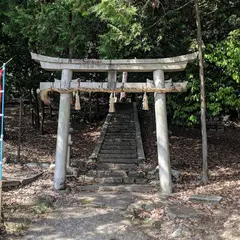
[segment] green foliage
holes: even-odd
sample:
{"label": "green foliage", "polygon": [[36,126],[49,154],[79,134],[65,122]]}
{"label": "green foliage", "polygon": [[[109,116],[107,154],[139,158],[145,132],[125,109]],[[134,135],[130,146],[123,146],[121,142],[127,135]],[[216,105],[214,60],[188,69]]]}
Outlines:
{"label": "green foliage", "polygon": [[236,81],[238,83],[240,83],[240,33],[240,29],[237,29],[231,32],[230,32],[228,37],[216,45],[210,44],[208,46],[210,53],[206,55],[206,59],[208,59],[211,63],[215,63],[216,65],[217,66],[223,69],[224,73],[232,77],[232,79]]}
{"label": "green foliage", "polygon": [[140,37],[142,30],[141,24],[137,20],[137,8],[131,5],[129,1],[115,0],[104,0],[91,8],[91,12],[95,13],[102,21],[107,23],[107,31],[100,35],[100,46],[98,47],[99,51],[101,57],[106,58],[123,58],[130,54],[130,50],[141,48],[139,44],[136,40]]}
{"label": "green foliage", "polygon": [[[19,96],[28,94],[39,87],[39,81],[52,81],[55,75],[44,72],[38,65],[31,60],[29,52],[33,51],[37,53],[58,57],[91,58],[157,58],[181,55],[196,50],[196,30],[194,6],[193,2],[185,0],[178,1],[138,0],[54,0],[43,1],[39,0],[12,1],[2,0],[0,4],[1,10],[0,15],[2,22],[0,34],[1,39],[0,48],[0,57],[3,63],[11,57],[15,58],[8,67],[7,87],[8,91],[7,96]],[[240,23],[240,2],[236,0],[229,1],[225,0],[200,0],[205,59],[206,94],[208,115],[221,115],[233,110],[239,110],[239,98],[235,92],[239,89],[240,75],[239,69],[240,63],[240,33],[239,29]],[[171,78],[175,81],[187,80],[189,84],[187,92],[182,94],[168,94],[169,117],[177,124],[193,125],[199,122],[200,110],[200,87],[197,62],[194,66],[188,68],[186,73],[166,74],[166,78]],[[129,81],[145,81],[147,77],[152,79],[152,75],[138,74],[129,74]],[[104,76],[97,74],[88,75],[91,79],[101,80]]]}
{"label": "green foliage", "polygon": [[87,3],[84,1],[71,1],[57,0],[52,3],[46,4],[41,4],[34,0],[29,0],[26,6],[20,5],[12,8],[12,9],[8,14],[10,22],[4,29],[10,35],[16,36],[18,34],[28,40],[30,50],[43,54],[64,57],[68,57],[70,47],[74,53],[74,56],[81,58],[87,57],[91,47],[90,43],[96,35],[93,30],[90,35],[90,32],[93,27],[96,33],[99,25],[96,21],[92,21],[92,16],[86,14],[86,10],[91,4],[91,0]]}

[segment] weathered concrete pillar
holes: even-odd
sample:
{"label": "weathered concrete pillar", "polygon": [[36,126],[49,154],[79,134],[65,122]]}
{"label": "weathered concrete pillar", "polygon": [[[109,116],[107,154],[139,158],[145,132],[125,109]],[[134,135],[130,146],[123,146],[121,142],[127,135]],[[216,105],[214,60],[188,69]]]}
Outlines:
{"label": "weathered concrete pillar", "polygon": [[[108,71],[108,88],[111,89],[115,89],[116,87],[117,76],[117,72],[115,71]],[[111,113],[115,112],[114,94],[112,92],[109,97],[109,113]]]}
{"label": "weathered concrete pillar", "polygon": [[[170,157],[169,150],[168,129],[167,118],[166,99],[166,95],[164,94],[159,93],[155,93],[155,106],[156,126],[157,144],[159,169],[160,183],[161,189],[163,193],[168,194],[172,193],[172,181],[171,176]],[[155,70],[153,73],[153,77],[155,85],[156,86],[163,88],[165,87],[164,74],[163,70]]]}
{"label": "weathered concrete pillar", "polygon": [[116,87],[117,73],[116,71],[108,71],[108,88],[115,88]]}
{"label": "weathered concrete pillar", "polygon": [[[70,108],[71,94],[67,94],[63,93],[65,94],[60,94],[60,104],[59,109],[58,128],[57,138],[56,155],[55,163],[54,182],[54,187],[56,190],[60,190],[65,188],[66,172],[67,152],[68,150],[68,140],[69,130],[70,112]],[[63,69],[62,71],[61,84],[61,88],[68,88],[72,79],[72,70]]]}
{"label": "weathered concrete pillar", "polygon": [[69,129],[68,141],[68,145],[67,160],[67,166],[66,164],[67,168],[67,172],[69,171],[70,173],[71,165],[70,167],[71,161],[70,162],[71,158],[71,145],[73,144],[71,135],[73,131],[73,130],[70,126]]}

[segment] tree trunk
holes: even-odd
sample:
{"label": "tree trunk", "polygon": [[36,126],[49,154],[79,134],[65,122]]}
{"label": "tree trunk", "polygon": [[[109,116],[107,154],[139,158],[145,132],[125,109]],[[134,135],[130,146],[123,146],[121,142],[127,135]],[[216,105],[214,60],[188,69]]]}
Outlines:
{"label": "tree trunk", "polygon": [[96,111],[97,121],[99,119],[100,113],[99,99],[99,95],[100,94],[96,93]]}
{"label": "tree trunk", "polygon": [[91,125],[92,122],[92,94],[93,93],[89,92],[89,105],[90,103],[89,108],[89,121]]}
{"label": "tree trunk", "polygon": [[41,103],[41,108],[42,112],[41,116],[42,114],[41,119],[41,130],[40,128],[41,132],[41,135],[44,135],[44,127],[45,113],[45,108],[43,100]]}
{"label": "tree trunk", "polygon": [[73,58],[73,53],[74,55],[73,50],[74,52],[73,47],[73,42],[72,42],[74,38],[74,31],[73,26],[74,20],[73,13],[71,12],[69,13],[69,17],[70,33],[69,48],[69,57],[70,59]]}
{"label": "tree trunk", "polygon": [[19,112],[19,122],[18,137],[18,145],[17,158],[17,162],[20,163],[20,159],[21,143],[21,130],[22,114],[22,108],[23,104],[22,97],[20,97]]}
{"label": "tree trunk", "polygon": [[206,119],[206,105],[205,94],[204,75],[203,56],[202,45],[202,41],[201,22],[199,10],[199,1],[195,0],[196,17],[197,33],[197,37],[199,56],[199,75],[200,79],[201,97],[201,122],[202,142],[202,170],[202,179],[204,183],[208,182],[208,163],[207,159],[208,155],[207,144],[207,140]]}
{"label": "tree trunk", "polygon": [[39,106],[37,93],[35,88],[33,91],[34,96],[34,100],[35,104],[34,103],[35,107],[35,126],[37,131],[41,130],[40,129],[40,125],[39,110]]}

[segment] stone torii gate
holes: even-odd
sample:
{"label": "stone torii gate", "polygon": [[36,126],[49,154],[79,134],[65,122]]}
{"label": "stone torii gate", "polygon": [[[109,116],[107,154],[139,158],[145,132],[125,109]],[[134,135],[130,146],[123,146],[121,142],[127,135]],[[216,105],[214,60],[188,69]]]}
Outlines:
{"label": "stone torii gate", "polygon": [[[162,192],[168,194],[172,192],[172,185],[170,161],[167,117],[166,100],[165,94],[171,92],[181,92],[185,91],[187,82],[181,83],[173,83],[165,82],[164,77],[164,72],[175,72],[184,70],[188,62],[192,62],[197,56],[197,52],[190,54],[176,57],[157,59],[142,59],[106,60],[86,59],[86,60],[55,58],[31,53],[32,58],[41,64],[42,68],[48,71],[62,71],[61,81],[56,81],[55,83],[45,82],[40,84],[40,90],[54,90],[60,92],[60,101],[56,153],[54,179],[54,189],[60,190],[65,188],[67,155],[68,145],[68,140],[70,113],[70,105],[71,95],[69,90],[74,89],[84,91],[95,92],[99,91],[104,92],[155,92],[155,105],[156,127],[158,158],[160,180],[160,184]],[[117,72],[153,72],[153,80],[146,83],[116,83]],[[108,72],[108,82],[104,83],[92,82],[93,83],[85,82],[80,83],[77,81],[72,81],[72,76],[73,72]]]}

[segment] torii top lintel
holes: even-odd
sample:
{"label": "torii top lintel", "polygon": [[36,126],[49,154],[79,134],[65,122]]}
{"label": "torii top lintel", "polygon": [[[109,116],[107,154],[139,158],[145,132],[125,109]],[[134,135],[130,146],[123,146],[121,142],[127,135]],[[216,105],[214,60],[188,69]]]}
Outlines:
{"label": "torii top lintel", "polygon": [[197,56],[199,52],[195,52],[190,54],[174,57],[154,59],[125,59],[109,60],[87,59],[73,59],[57,58],[31,53],[32,59],[40,63],[42,68],[48,71],[58,71],[64,69],[69,69],[75,72],[104,72],[108,71],[131,72],[150,72],[156,70],[162,70],[165,72],[170,72],[183,71],[185,68],[188,62],[192,62]]}

